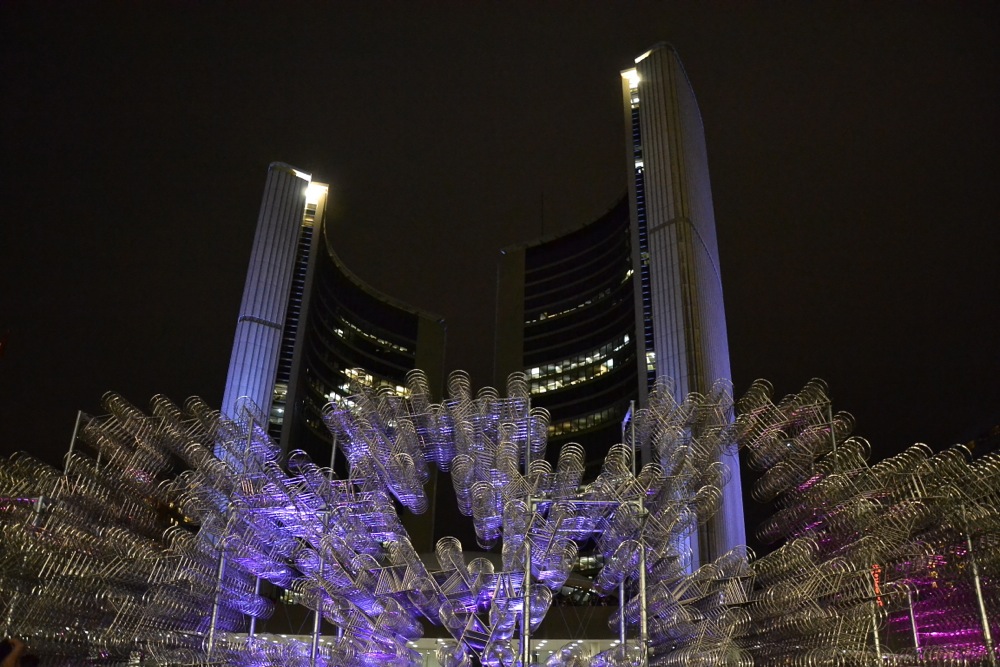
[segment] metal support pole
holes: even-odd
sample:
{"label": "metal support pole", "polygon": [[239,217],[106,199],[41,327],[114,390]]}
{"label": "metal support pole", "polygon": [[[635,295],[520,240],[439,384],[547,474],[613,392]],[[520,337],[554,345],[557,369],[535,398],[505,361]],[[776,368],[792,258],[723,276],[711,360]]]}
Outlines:
{"label": "metal support pole", "polygon": [[[317,608],[314,612],[312,635],[310,650],[310,667],[315,667],[318,655],[321,634],[322,612],[323,604],[322,606],[324,592],[321,587],[318,593]],[[333,467],[335,463],[337,440],[336,433],[333,437],[330,464],[330,471],[327,480],[330,484],[335,473]],[[323,519],[323,530],[326,531],[326,524],[330,516],[331,508],[327,506],[327,511]],[[321,556],[319,563],[319,571],[320,577],[322,580],[324,565],[324,561]],[[338,627],[338,638],[342,637],[342,628]]]}
{"label": "metal support pole", "polygon": [[[639,602],[640,608],[639,641],[641,648],[643,665],[648,664],[647,641],[648,624],[647,613],[645,548],[640,535],[639,544],[640,553],[639,572]],[[631,460],[633,477],[637,477],[639,465],[638,461],[640,453],[635,436],[635,402],[633,399],[630,403],[629,413],[631,417],[629,423]],[[620,607],[619,638],[621,649],[625,651],[626,636],[625,601],[625,586],[623,581],[619,586]],[[643,500],[640,496],[638,503],[640,517],[645,513]]]}
{"label": "metal support pole", "polygon": [[[648,665],[649,661],[648,650],[648,622],[647,599],[646,570],[646,548],[640,534],[639,545],[639,593],[640,613],[639,638],[643,665]],[[640,515],[645,526],[645,511],[643,499],[641,497],[638,502]]]}
{"label": "metal support pole", "polygon": [[[984,643],[989,660],[988,664],[992,667],[997,667],[997,656],[995,651],[991,632],[989,619],[986,608],[981,585],[981,581],[977,562],[975,558],[971,536],[967,526],[965,532],[967,550],[974,581],[974,587],[980,615],[980,620],[983,633]],[[963,509],[963,519],[964,517],[964,507]]]}
{"label": "metal support pole", "polygon": [[626,643],[626,629],[625,606],[625,586],[624,580],[618,585],[619,593],[619,599],[620,615],[618,632],[619,630],[619,642],[623,651]]}
{"label": "metal support pole", "polygon": [[879,630],[877,609],[876,602],[873,600],[871,604],[872,609],[871,613],[872,623],[872,628],[875,652],[878,659],[879,664],[881,664],[883,660],[883,655],[881,645]]}
{"label": "metal support pole", "polygon": [[529,476],[531,457],[531,439],[532,423],[530,411],[531,411],[531,405],[530,392],[527,398],[526,440],[525,463],[524,474],[526,478]]}
{"label": "metal support pole", "polygon": [[921,649],[913,605],[913,595],[912,590],[907,590],[908,600],[908,608],[911,626],[912,635],[916,654],[919,658],[921,654]]}
{"label": "metal support pole", "polygon": [[[330,467],[331,472],[330,475],[331,482],[335,473],[334,466],[338,441],[338,437],[335,432],[333,435],[333,446],[331,454]],[[344,636],[344,627],[341,625],[337,625],[336,630],[336,636],[338,641],[342,640]]]}
{"label": "metal support pole", "polygon": [[[310,659],[309,663],[310,667],[315,667],[316,664],[319,646],[322,615],[322,592],[320,592],[320,599],[318,602],[318,608],[314,614],[311,645],[310,648]],[[322,569],[322,560],[319,565]]]}
{"label": "metal support pole", "polygon": [[827,407],[827,418],[830,431],[831,453],[835,455],[837,450],[837,442],[836,435],[834,431],[834,425],[832,409],[832,402],[828,400]]}
{"label": "metal support pole", "polygon": [[80,424],[83,414],[82,410],[78,410],[68,450],[65,458],[67,462],[70,456],[74,451],[76,441]]}
{"label": "metal support pole", "polygon": [[17,633],[14,627],[13,619],[15,611],[19,611],[18,599],[20,596],[16,589],[11,591],[10,596],[7,602],[7,613],[3,627],[2,625],[4,636],[16,636]]}
{"label": "metal support pole", "polygon": [[[256,626],[257,620],[256,616],[251,616],[250,621],[248,633],[248,637],[254,637],[256,633]],[[254,595],[257,596],[260,594],[261,581],[260,577],[256,577],[255,582]]]}
{"label": "metal support pole", "polygon": [[224,546],[224,542],[220,539],[220,550],[216,586],[216,592],[211,616],[207,644],[207,654],[210,661],[214,650],[218,618],[221,605],[222,585],[226,564],[226,551]]}
{"label": "metal support pole", "polygon": [[535,502],[529,500],[529,507],[532,517],[529,523],[524,540],[525,563],[522,587],[522,624],[520,652],[521,656],[521,667],[527,667],[530,663],[530,637],[531,611],[530,596],[532,561],[532,551],[530,537],[530,528],[534,518]]}
{"label": "metal support pole", "polygon": [[[248,436],[246,445],[247,453],[250,451],[253,439],[254,426],[255,422],[252,414],[248,410],[247,412],[249,419]],[[249,638],[255,637],[256,633],[256,628],[257,618],[251,615],[248,633]],[[261,581],[260,577],[256,577],[255,580],[254,595],[256,596],[260,594]]]}
{"label": "metal support pole", "polygon": [[41,520],[41,514],[45,506],[46,496],[38,496],[35,500],[32,515],[32,526],[37,527]]}
{"label": "metal support pole", "polygon": [[[320,588],[317,594],[317,608],[314,612],[313,625],[311,636],[311,641],[309,659],[309,663],[310,667],[315,667],[317,658],[321,633],[321,628],[323,601],[324,590]],[[322,556],[319,561],[319,575],[322,580],[324,563]]]}
{"label": "metal support pole", "polygon": [[[247,410],[249,418],[248,436],[246,446],[246,451],[244,457],[245,462],[249,456],[252,446],[254,431],[255,421],[251,412]],[[245,470],[245,465],[240,465],[241,470]]]}
{"label": "metal support pole", "polygon": [[632,470],[633,476],[637,476],[637,460],[640,454],[635,439],[635,402],[633,399],[630,403],[629,415],[631,415],[630,424],[629,422],[632,459]]}

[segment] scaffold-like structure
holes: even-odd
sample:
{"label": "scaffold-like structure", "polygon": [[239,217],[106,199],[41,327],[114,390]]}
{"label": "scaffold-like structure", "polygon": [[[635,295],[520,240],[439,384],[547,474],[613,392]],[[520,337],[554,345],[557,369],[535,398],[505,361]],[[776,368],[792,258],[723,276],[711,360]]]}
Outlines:
{"label": "scaffold-like structure", "polygon": [[[735,408],[726,383],[676,403],[668,380],[661,380],[608,453],[596,478],[585,481],[583,449],[572,443],[546,457],[547,412],[531,406],[525,376],[512,374],[503,394],[487,386],[474,394],[467,374],[452,373],[445,401],[433,403],[425,376],[414,370],[403,392],[358,385],[352,395],[326,407],[324,420],[350,472],[344,479],[297,451],[282,457],[255,406],[243,404],[238,415],[223,416],[195,397],[180,406],[156,395],[147,414],[113,393],[103,397],[104,417],[81,417],[62,471],[20,453],[0,462],[0,634],[24,637],[43,664],[411,666],[424,664],[410,644],[434,624],[449,634],[435,656],[443,667],[524,665],[532,663],[531,638],[580,560],[599,564],[590,588],[620,605],[609,621],[619,640],[610,650],[596,651],[578,642],[553,652],[547,664],[580,667],[660,665],[995,665],[1000,599],[1000,457],[972,459],[961,447],[934,454],[922,444],[869,467],[867,442],[851,435],[853,419],[833,412],[825,385],[818,380],[775,404],[768,384],[759,380]],[[692,560],[689,538],[718,510],[729,472],[719,461],[737,448],[762,474],[752,490],[758,500],[776,502],[777,513],[758,530],[761,538],[781,545],[759,560],[742,547],[699,567]],[[468,558],[456,538],[439,539],[432,559],[415,552],[396,508],[422,513],[430,503],[425,486],[434,467],[451,473],[457,506],[473,523],[479,548],[499,550],[499,559]],[[276,610],[275,597],[260,594],[263,581],[312,614],[312,631],[297,639],[260,635],[255,628]],[[322,620],[337,632],[320,634]],[[643,466],[636,452],[650,453]]]}

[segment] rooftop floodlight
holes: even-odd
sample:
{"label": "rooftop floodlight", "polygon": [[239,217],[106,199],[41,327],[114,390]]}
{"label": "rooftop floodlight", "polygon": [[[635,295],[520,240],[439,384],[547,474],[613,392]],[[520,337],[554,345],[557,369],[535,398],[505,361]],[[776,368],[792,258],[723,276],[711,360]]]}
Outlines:
{"label": "rooftop floodlight", "polygon": [[621,72],[622,77],[628,81],[630,90],[636,90],[641,79],[636,68],[630,68],[632,69],[625,70]]}
{"label": "rooftop floodlight", "polygon": [[318,203],[323,196],[325,196],[328,190],[328,185],[316,182],[309,182],[306,188],[306,205],[314,205]]}

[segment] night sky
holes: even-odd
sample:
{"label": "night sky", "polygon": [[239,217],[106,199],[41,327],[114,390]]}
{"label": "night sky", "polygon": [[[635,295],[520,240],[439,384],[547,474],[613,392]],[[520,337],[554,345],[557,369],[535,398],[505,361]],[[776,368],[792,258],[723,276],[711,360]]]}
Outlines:
{"label": "night sky", "polygon": [[50,3],[0,3],[0,188],[0,333],[10,331],[0,366],[0,455],[24,449],[54,463],[67,448],[77,408],[98,414],[101,394],[112,388],[142,407],[157,392],[180,401],[193,393],[219,405],[267,164],[283,160],[330,184],[338,251],[354,273],[396,298],[441,315],[448,321],[448,367],[468,369],[477,385],[491,383],[496,257],[506,245],[572,229],[601,215],[626,190],[625,139],[618,73],[659,40],[675,44],[695,89],[705,123],[737,396],[758,376],[772,380],[779,398],[817,376],[829,381],[836,408],[852,412],[879,457],[922,440],[938,450],[1000,423],[998,108],[998,4],[963,3],[432,3]]}

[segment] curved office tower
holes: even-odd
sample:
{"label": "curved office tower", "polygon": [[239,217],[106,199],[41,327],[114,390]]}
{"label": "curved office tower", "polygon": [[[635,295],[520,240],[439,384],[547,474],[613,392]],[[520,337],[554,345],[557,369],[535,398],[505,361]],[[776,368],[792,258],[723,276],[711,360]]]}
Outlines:
{"label": "curved office tower", "polygon": [[[636,59],[636,67],[621,73],[628,143],[627,156],[632,223],[633,259],[642,289],[636,290],[636,307],[643,325],[645,347],[640,370],[650,378],[667,375],[675,380],[675,397],[680,399],[690,392],[708,393],[716,379],[731,380],[726,322],[704,131],[695,95],[675,49],[662,43]],[[734,453],[725,458],[733,478],[724,490],[723,507],[699,539],[703,563],[746,541],[738,456]]]}
{"label": "curved office tower", "polygon": [[371,287],[347,269],[334,250],[334,237],[329,225],[323,225],[316,248],[314,268],[300,359],[290,380],[282,440],[308,452],[316,462],[323,462],[322,452],[329,452],[329,432],[321,420],[322,410],[327,403],[344,399],[357,392],[350,386],[355,382],[392,388],[407,395],[405,377],[408,371],[418,368],[426,372],[432,392],[438,393],[443,385],[445,330],[443,319],[402,304]]}
{"label": "curved office tower", "polygon": [[[693,391],[708,395],[717,379],[731,380],[725,314],[703,128],[695,97],[674,49],[660,45],[637,59],[635,68],[622,73],[627,139],[629,196],[601,218],[571,233],[503,251],[499,266],[495,382],[500,384],[508,372],[523,371],[529,376],[533,404],[551,410],[550,452],[554,454],[561,442],[574,441],[585,446],[588,468],[595,472],[610,445],[623,441],[622,427],[631,401],[645,407],[648,392],[658,376],[671,377],[678,402]],[[691,543],[694,564],[708,562],[745,541],[738,455],[724,456],[731,475],[719,512]]]}
{"label": "curved office tower", "polygon": [[310,175],[281,163],[272,163],[269,168],[240,311],[222,409],[223,414],[235,416],[248,399],[260,410],[259,420],[267,421],[269,433],[285,450],[302,449],[321,465],[331,459],[332,443],[319,418],[324,405],[350,394],[348,387],[353,380],[402,388],[407,371],[419,367],[426,372],[433,392],[443,386],[444,321],[392,300],[351,274],[335,254],[333,232],[325,214],[328,186],[311,181]]}
{"label": "curved office tower", "polygon": [[577,442],[585,447],[589,477],[597,474],[609,445],[622,440],[621,424],[637,394],[636,329],[630,250],[628,205],[624,198],[602,217],[569,233],[530,244],[511,247],[502,251],[499,268],[496,365],[494,382],[501,387],[508,373],[522,370],[528,378],[533,405],[550,410],[549,455],[556,456],[562,442]]}

